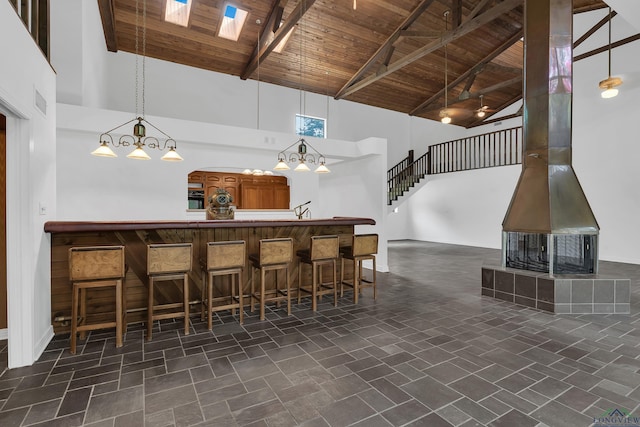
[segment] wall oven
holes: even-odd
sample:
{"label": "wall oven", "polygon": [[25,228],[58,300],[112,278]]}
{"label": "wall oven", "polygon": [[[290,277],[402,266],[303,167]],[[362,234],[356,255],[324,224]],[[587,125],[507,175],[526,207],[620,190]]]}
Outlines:
{"label": "wall oven", "polygon": [[203,189],[188,189],[188,209],[205,209],[204,201],[204,197],[205,198]]}

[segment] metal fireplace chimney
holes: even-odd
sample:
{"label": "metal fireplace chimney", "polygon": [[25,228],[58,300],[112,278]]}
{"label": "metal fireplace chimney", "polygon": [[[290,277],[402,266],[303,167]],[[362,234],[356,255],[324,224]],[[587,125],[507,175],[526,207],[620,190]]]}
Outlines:
{"label": "metal fireplace chimney", "polygon": [[572,0],[525,0],[524,57],[523,162],[522,171],[503,223],[503,266],[556,274],[597,274],[599,227],[572,166],[572,23],[573,17]]}

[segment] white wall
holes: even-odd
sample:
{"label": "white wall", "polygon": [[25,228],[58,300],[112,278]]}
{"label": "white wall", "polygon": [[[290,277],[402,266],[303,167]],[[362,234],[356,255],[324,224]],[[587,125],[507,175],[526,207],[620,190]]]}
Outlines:
{"label": "white wall", "polygon": [[[56,216],[55,207],[56,188],[55,175],[55,158],[56,88],[54,72],[16,14],[9,2],[0,2],[0,50],[3,54],[3,62],[0,68],[0,111],[7,116],[7,215],[6,219],[7,241],[8,327],[9,367],[17,367],[31,364],[39,357],[53,335],[50,316],[50,243],[48,237],[43,231],[44,221]],[[46,102],[46,115],[36,108],[34,99],[36,91],[40,93]],[[44,216],[39,214],[39,207],[45,208]]]}
{"label": "white wall", "polygon": [[357,143],[360,149],[360,156],[332,166],[332,173],[321,177],[320,193],[321,205],[321,217],[344,216],[373,218],[376,222],[376,226],[357,226],[355,230],[356,234],[379,233],[379,244],[376,268],[380,271],[389,271],[388,266],[386,224],[387,217],[386,206],[386,175],[378,172],[386,170],[386,140],[378,138],[370,138]]}
{"label": "white wall", "polygon": [[[146,58],[146,114],[255,129],[260,125],[260,130],[295,133],[295,115],[300,113],[300,91],[251,80],[244,81],[237,77],[154,59]],[[372,137],[388,139],[388,157],[390,165],[396,164],[407,156],[408,150],[414,149],[417,156],[424,154],[428,145],[456,138],[464,134],[465,130],[455,126],[445,126],[440,123],[378,108],[343,100],[335,100],[319,94],[305,93],[303,111],[307,115],[328,118],[327,134],[331,138],[349,141],[357,141]],[[103,107],[113,110],[134,112],[135,108],[135,55],[123,52],[108,55],[107,85],[110,89]],[[258,114],[258,89],[260,108]]]}
{"label": "white wall", "polygon": [[[100,128],[105,130],[132,119],[130,114],[63,104],[58,104],[58,216],[59,220],[186,219],[187,174],[194,170],[208,168],[241,172],[244,168],[271,170],[275,165],[279,151],[297,139],[296,135],[184,120],[147,116],[148,120],[168,134],[179,138],[178,151],[185,160],[181,162],[163,162],[159,160],[162,152],[147,150],[154,160],[148,161],[137,161],[125,158],[130,149],[117,149],[118,158],[112,159],[89,156],[90,152],[98,146]],[[306,174],[286,171],[291,189],[291,207],[311,200],[310,210],[315,218],[321,215],[344,215],[339,205],[328,203],[319,197],[319,180],[321,175],[310,173]],[[366,153],[386,157],[386,142],[378,140],[374,143],[309,138],[308,142],[316,146],[321,145],[335,180],[344,178],[333,166],[346,159],[356,159]],[[385,168],[370,171],[378,179],[385,179]],[[130,132],[132,128],[131,124],[122,128],[122,132]]]}
{"label": "white wall", "polygon": [[[640,173],[637,163],[640,153],[637,134],[637,101],[640,97],[640,41],[614,49],[612,62],[613,74],[622,77],[624,83],[617,98],[605,100],[599,96],[598,82],[607,77],[607,54],[603,53],[574,63],[573,134],[573,166],[601,228],[600,239],[600,259],[634,263],[640,263],[640,251],[635,243],[640,239],[640,228],[635,225],[640,209],[640,198],[636,197]],[[412,239],[497,248],[501,245],[500,237],[501,225],[521,170],[521,166],[513,166],[448,174],[430,177],[427,183],[398,205],[398,213],[388,215],[388,239]],[[580,36],[608,12],[604,10],[574,16],[574,37]],[[607,44],[606,25],[575,51],[576,55]],[[619,15],[613,21],[613,41],[635,34],[636,30]],[[499,126],[490,125],[470,130],[468,134],[479,134],[517,125],[512,119]]]}

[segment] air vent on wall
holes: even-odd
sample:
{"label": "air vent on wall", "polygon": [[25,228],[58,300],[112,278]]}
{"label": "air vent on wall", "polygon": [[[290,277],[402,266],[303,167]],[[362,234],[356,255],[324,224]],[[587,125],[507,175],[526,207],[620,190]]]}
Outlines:
{"label": "air vent on wall", "polygon": [[45,99],[37,89],[35,91],[35,105],[46,117],[47,103]]}

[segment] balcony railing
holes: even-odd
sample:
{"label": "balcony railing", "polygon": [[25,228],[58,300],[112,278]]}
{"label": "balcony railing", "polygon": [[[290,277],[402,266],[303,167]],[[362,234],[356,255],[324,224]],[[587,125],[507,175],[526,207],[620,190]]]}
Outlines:
{"label": "balcony railing", "polygon": [[9,0],[10,4],[12,5],[39,47],[42,51],[48,60],[50,56],[49,45],[49,0]]}
{"label": "balcony railing", "polygon": [[390,205],[427,175],[471,170],[492,167],[513,165],[522,163],[522,127],[520,126],[446,142],[429,146],[429,150],[422,156],[416,160],[413,159],[413,150],[409,151],[409,156],[388,171],[388,204]]}

